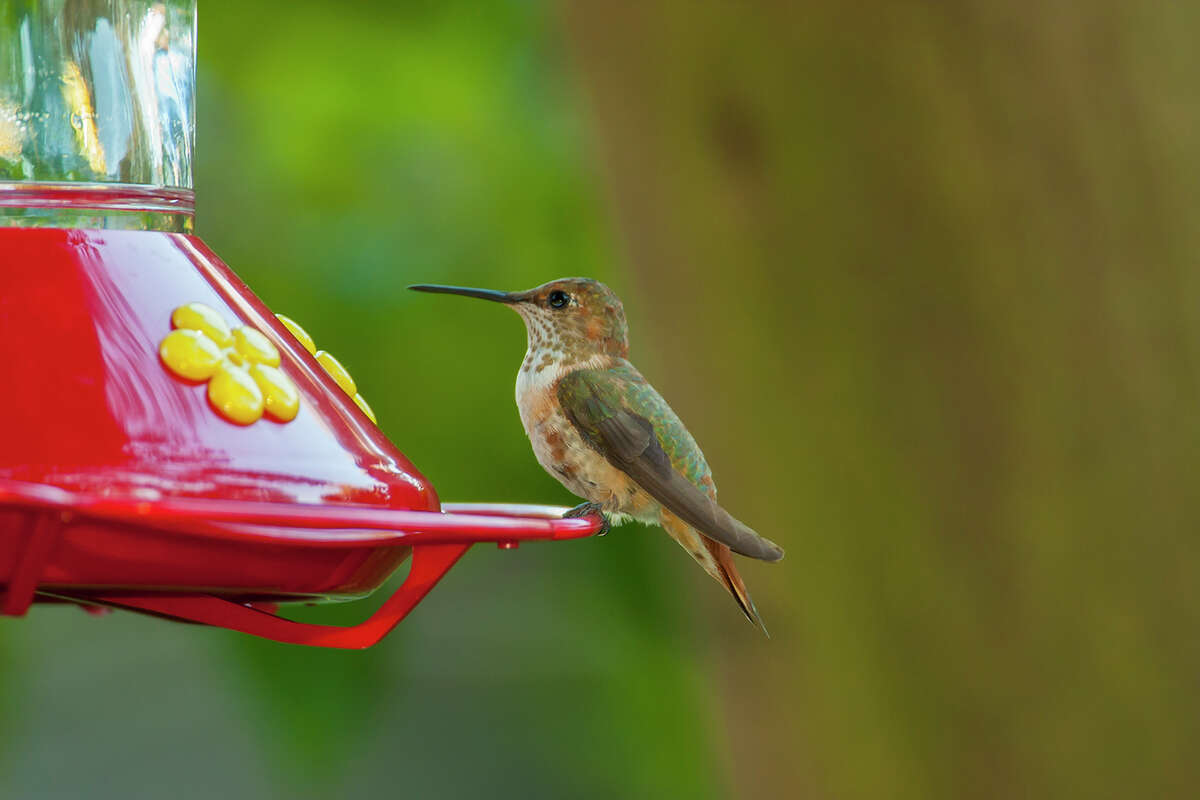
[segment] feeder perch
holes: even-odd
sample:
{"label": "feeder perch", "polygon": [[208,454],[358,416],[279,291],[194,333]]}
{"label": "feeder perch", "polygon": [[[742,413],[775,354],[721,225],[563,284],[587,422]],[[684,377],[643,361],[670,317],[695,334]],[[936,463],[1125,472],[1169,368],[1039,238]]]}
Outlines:
{"label": "feeder perch", "polygon": [[[598,532],[600,518],[562,519],[563,508],[504,504],[441,504],[433,487],[378,429],[361,386],[293,320],[273,314],[193,232],[192,171],[195,2],[100,0],[67,15],[59,3],[34,4],[0,22],[0,45],[14,57],[0,60],[0,266],[6,282],[0,301],[1,414],[7,430],[0,442],[0,614],[22,616],[34,602],[69,602],[91,609],[116,608],[222,627],[288,643],[351,649],[373,645],[405,617],[473,543],[492,542],[507,550],[525,541],[577,538]],[[410,556],[410,573],[391,597],[361,625],[338,627],[294,622],[273,613],[278,603],[348,601],[372,593]]]}

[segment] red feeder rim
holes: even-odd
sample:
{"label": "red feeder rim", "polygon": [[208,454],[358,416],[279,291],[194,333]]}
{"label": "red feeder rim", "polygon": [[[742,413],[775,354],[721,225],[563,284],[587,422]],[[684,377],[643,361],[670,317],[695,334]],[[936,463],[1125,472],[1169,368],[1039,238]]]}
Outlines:
{"label": "red feeder rim", "polygon": [[[0,480],[0,509],[24,513],[26,536],[0,538],[0,565],[9,563],[7,587],[0,596],[0,613],[21,616],[35,599],[67,601],[87,606],[116,607],[221,627],[287,643],[358,650],[375,644],[402,620],[473,543],[494,542],[506,549],[524,541],[574,539],[596,534],[602,524],[599,517],[561,518],[566,509],[556,506],[472,503],[444,504],[442,512],[400,510],[366,506],[265,503],[211,499],[174,498],[148,502],[85,496],[48,486]],[[413,561],[407,578],[375,613],[357,625],[345,627],[296,622],[273,614],[275,603],[202,592],[197,593],[93,590],[54,579],[83,555],[76,531],[94,532],[111,531],[109,538],[87,542],[85,551],[120,555],[132,531],[141,533],[131,541],[154,557],[140,560],[148,575],[159,575],[193,565],[197,546],[219,563],[231,552],[246,552],[253,546],[269,546],[273,552],[325,563],[325,554],[411,546]],[[280,569],[287,569],[287,559],[279,559]]]}

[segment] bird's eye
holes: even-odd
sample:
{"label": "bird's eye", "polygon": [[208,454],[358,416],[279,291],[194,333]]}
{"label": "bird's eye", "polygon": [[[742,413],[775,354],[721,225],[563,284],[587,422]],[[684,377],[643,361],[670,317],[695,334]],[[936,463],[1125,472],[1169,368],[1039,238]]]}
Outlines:
{"label": "bird's eye", "polygon": [[561,290],[554,290],[548,294],[547,301],[549,306],[556,309],[561,309],[567,306],[570,301],[570,296],[565,292]]}

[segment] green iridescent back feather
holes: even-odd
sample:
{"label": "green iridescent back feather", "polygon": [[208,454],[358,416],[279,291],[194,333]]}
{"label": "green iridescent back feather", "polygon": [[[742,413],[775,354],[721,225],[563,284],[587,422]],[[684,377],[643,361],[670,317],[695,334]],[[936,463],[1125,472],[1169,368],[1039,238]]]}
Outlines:
{"label": "green iridescent back feather", "polygon": [[[716,490],[709,467],[699,447],[687,429],[663,398],[628,361],[622,361],[610,368],[577,370],[564,375],[560,381],[557,392],[560,403],[566,408],[579,408],[589,400],[593,407],[612,413],[624,409],[649,421],[660,445],[669,458],[674,469],[715,500]],[[588,441],[595,442],[600,439],[599,430],[582,430]]]}

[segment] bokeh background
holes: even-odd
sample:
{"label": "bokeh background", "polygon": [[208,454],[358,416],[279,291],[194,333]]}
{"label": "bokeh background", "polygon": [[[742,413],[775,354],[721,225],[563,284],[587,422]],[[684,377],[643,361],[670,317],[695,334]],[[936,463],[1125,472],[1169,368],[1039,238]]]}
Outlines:
{"label": "bokeh background", "polygon": [[[295,317],[351,368],[391,437],[449,499],[574,503],[534,462],[513,407],[512,382],[525,345],[519,320],[498,306],[404,292],[418,280],[517,289],[576,273],[609,281],[627,300],[637,361],[702,441],[729,509],[789,549],[779,566],[744,562],[743,573],[775,638],[768,642],[663,534],[633,524],[601,539],[472,552],[386,641],[365,653],[320,652],[123,614],[94,620],[72,608],[42,608],[0,625],[0,795],[7,797],[953,798],[1191,796],[1200,778],[1198,466],[1200,462],[1200,135],[1198,7],[1188,3],[875,3],[496,0],[348,3],[201,0],[197,230],[272,308]],[[365,604],[308,611],[309,619],[348,622],[369,613]]]}

